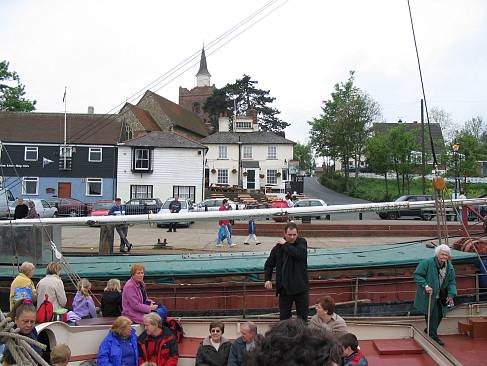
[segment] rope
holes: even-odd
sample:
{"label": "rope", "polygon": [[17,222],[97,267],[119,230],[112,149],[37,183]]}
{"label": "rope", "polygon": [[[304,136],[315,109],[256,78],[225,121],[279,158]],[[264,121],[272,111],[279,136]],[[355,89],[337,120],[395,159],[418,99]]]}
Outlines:
{"label": "rope", "polygon": [[6,317],[0,310],[0,342],[5,344],[6,348],[10,353],[16,364],[26,366],[33,366],[37,365],[46,366],[50,365],[45,361],[42,358],[31,346],[35,346],[44,350],[47,348],[44,344],[23,335],[19,334],[19,329],[14,327],[15,324],[10,317]]}

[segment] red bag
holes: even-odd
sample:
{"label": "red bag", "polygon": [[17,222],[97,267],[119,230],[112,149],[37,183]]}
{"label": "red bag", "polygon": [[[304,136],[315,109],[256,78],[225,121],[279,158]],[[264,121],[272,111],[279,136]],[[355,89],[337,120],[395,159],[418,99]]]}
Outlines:
{"label": "red bag", "polygon": [[184,335],[184,332],[181,324],[175,319],[171,317],[167,317],[167,318],[164,324],[166,326],[171,330],[174,335],[178,344],[181,342]]}
{"label": "red bag", "polygon": [[41,305],[39,307],[37,311],[36,318],[36,322],[40,324],[41,323],[49,322],[52,321],[53,315],[53,304],[48,300],[48,296],[49,295],[45,294],[45,298]]}

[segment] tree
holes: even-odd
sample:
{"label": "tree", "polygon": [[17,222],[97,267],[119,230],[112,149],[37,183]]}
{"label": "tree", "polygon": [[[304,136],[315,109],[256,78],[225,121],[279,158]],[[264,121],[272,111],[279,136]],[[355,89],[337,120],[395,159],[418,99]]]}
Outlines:
{"label": "tree", "polygon": [[466,190],[467,181],[467,177],[478,176],[478,169],[479,171],[478,161],[485,159],[480,142],[474,136],[463,131],[456,136],[456,141],[459,145],[458,156],[459,159],[458,164],[458,175],[464,177],[464,189]]}
{"label": "tree", "polygon": [[[0,111],[11,111],[29,112],[35,110],[36,101],[31,101],[25,98],[24,99],[25,91],[25,86],[20,82],[20,78],[15,71],[8,71],[9,63],[6,61],[0,61]],[[16,84],[15,86],[11,86],[12,84]]]}
{"label": "tree", "polygon": [[476,116],[478,117],[474,117],[469,120],[465,122],[465,126],[462,130],[463,133],[469,134],[473,136],[478,140],[480,140],[482,136],[485,132],[486,131],[485,126],[483,122],[483,118],[480,116]]}
{"label": "tree", "polygon": [[375,134],[372,138],[368,140],[367,145],[366,155],[369,168],[374,172],[380,174],[384,174],[385,184],[385,195],[384,199],[387,201],[391,198],[389,197],[388,182],[388,172],[392,169],[391,156],[391,144],[389,140],[389,134]]}
{"label": "tree", "polygon": [[[397,127],[389,131],[388,141],[389,141],[391,152],[391,156],[394,170],[396,174],[396,179],[398,192],[404,194],[406,191],[406,185],[409,194],[409,188],[410,176],[413,171],[413,168],[415,164],[412,154],[413,151],[418,151],[419,147],[417,140],[417,132],[407,131],[406,126],[402,124]],[[401,177],[402,179],[402,190],[401,187]]]}
{"label": "tree", "polygon": [[312,148],[310,144],[300,144],[299,142],[294,146],[293,153],[293,160],[299,160],[299,169],[304,171],[309,172],[315,167],[315,162],[313,156]]}
{"label": "tree", "polygon": [[436,107],[432,107],[429,111],[429,118],[431,123],[436,123],[440,124],[440,125],[445,142],[451,142],[455,134],[458,129],[458,127],[453,121],[450,114],[443,109]]}
{"label": "tree", "polygon": [[[349,160],[354,159],[357,167],[361,156],[364,153],[367,139],[369,135],[369,127],[374,119],[380,117],[380,110],[378,104],[364,92],[354,85],[354,72],[351,70],[349,78],[345,83],[335,84],[334,90],[331,95],[331,99],[324,101],[322,108],[322,114],[318,117],[309,122],[311,127],[310,134],[310,142],[317,154],[324,157],[328,156],[336,160],[341,160],[344,167],[346,189],[348,189],[349,165]],[[356,173],[358,176],[358,172],[356,168]]]}
{"label": "tree", "polygon": [[220,89],[215,89],[213,95],[208,98],[204,107],[205,112],[211,116],[213,125],[217,125],[218,116],[222,113],[227,113],[233,121],[233,114],[242,115],[255,109],[257,116],[257,120],[261,130],[267,131],[278,132],[282,131],[290,124],[278,118],[280,111],[270,106],[276,99],[270,96],[270,91],[256,88],[257,81],[251,80],[250,76],[244,74],[242,78],[237,80],[232,84],[228,84]]}

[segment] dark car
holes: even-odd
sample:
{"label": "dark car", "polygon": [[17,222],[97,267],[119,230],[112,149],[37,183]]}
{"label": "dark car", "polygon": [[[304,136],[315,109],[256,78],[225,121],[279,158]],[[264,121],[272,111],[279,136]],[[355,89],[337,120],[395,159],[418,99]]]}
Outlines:
{"label": "dark car", "polygon": [[45,200],[49,203],[49,205],[53,206],[57,208],[57,216],[67,216],[74,217],[87,216],[88,212],[88,206],[84,203],[78,200],[71,198],[67,198],[51,197]]}
{"label": "dark car", "polygon": [[137,199],[132,199],[126,203],[126,215],[148,214],[152,212],[153,213],[158,213],[161,208],[163,204],[159,198],[135,198]]}
{"label": "dark car", "polygon": [[[389,220],[397,219],[401,217],[418,217],[424,220],[430,220],[430,215],[426,217],[422,215],[422,208],[404,208],[396,211],[378,212],[379,217],[382,219],[391,219]],[[432,196],[426,195],[403,195],[395,200],[395,202],[403,202],[407,201],[410,202],[429,201],[433,200]]]}

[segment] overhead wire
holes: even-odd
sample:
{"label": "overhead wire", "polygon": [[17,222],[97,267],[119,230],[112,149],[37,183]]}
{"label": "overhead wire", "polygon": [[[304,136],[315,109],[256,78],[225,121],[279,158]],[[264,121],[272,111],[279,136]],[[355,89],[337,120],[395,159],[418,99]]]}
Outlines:
{"label": "overhead wire", "polygon": [[[142,88],[125,100],[118,104],[92,123],[92,127],[96,127],[95,131],[90,127],[85,128],[83,132],[70,137],[71,140],[85,140],[99,132],[104,126],[99,126],[101,120],[106,122],[117,119],[120,115],[116,114],[109,114],[124,104],[137,98],[150,87],[155,87],[169,78],[194,60],[199,57],[201,51],[199,50],[190,56]],[[226,38],[269,8],[282,0],[272,0],[235,25],[212,41],[205,45],[205,50],[210,50]],[[274,8],[266,15],[243,30],[212,52],[208,53],[208,57],[232,40],[258,23],[286,3],[289,0],[285,0],[283,3]],[[158,91],[199,63],[199,61],[197,61],[162,86],[155,90]]]}

